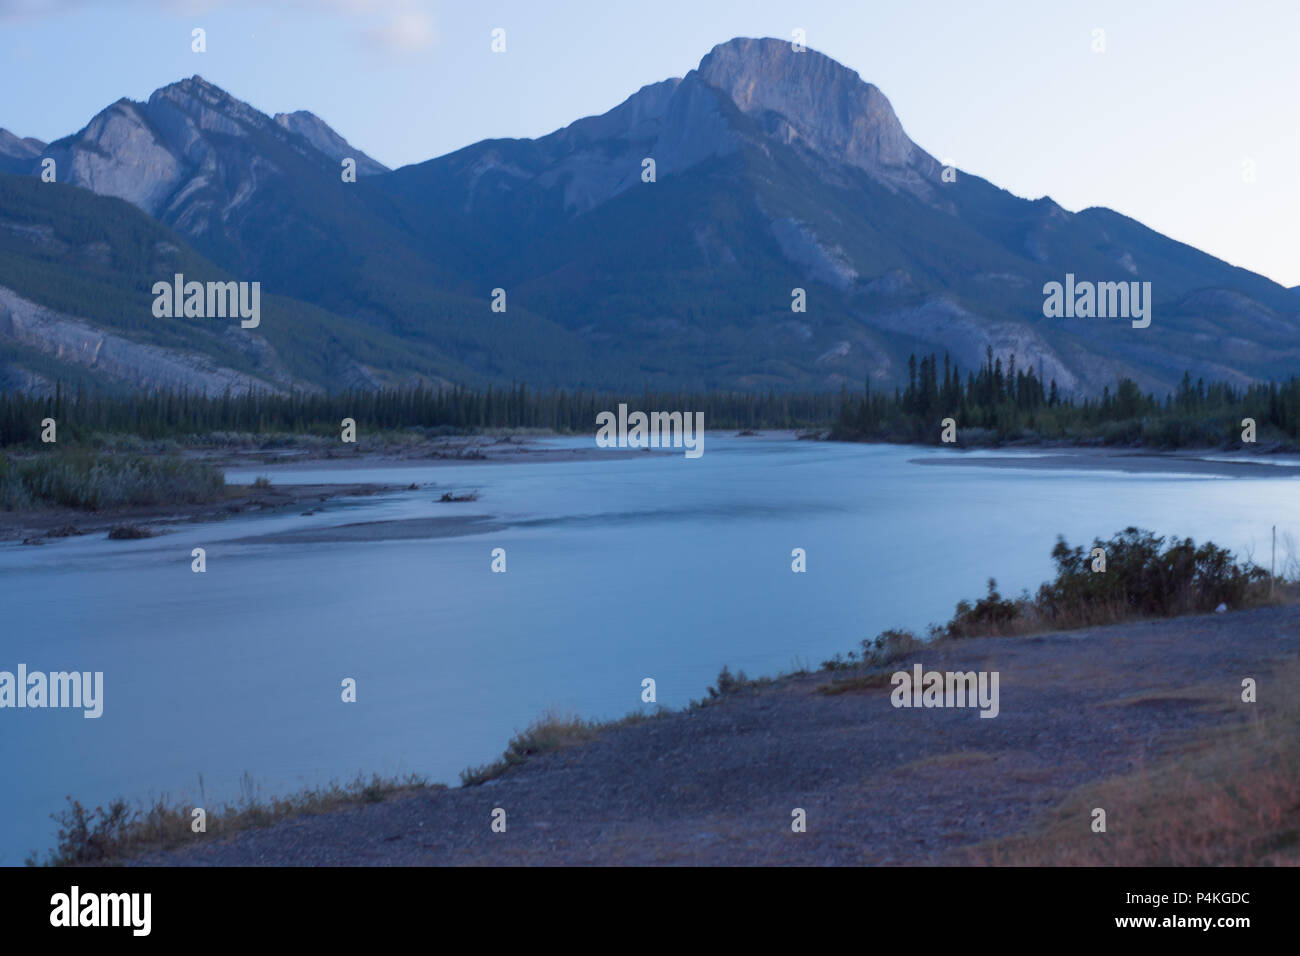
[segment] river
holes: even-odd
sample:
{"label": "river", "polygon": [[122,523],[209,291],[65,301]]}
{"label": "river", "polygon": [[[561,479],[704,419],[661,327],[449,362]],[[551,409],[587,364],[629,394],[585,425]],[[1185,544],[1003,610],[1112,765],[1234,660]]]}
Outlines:
{"label": "river", "polygon": [[[331,469],[327,461],[273,471],[273,481],[437,483],[388,496],[331,502],[316,516],[285,513],[190,525],[150,540],[62,539],[43,547],[0,546],[0,670],[104,672],[103,716],[92,720],[73,710],[0,709],[0,864],[13,865],[54,841],[53,813],[69,794],[92,806],[120,795],[135,801],[200,797],[210,806],[238,797],[245,773],[266,796],[357,775],[419,773],[455,785],[459,770],[497,756],[511,735],[548,709],[605,719],[642,708],[642,680],[654,678],[659,703],[676,708],[702,696],[723,665],[761,676],[819,662],[890,626],[918,629],[950,617],[956,600],[980,596],[992,576],[1006,595],[1035,587],[1052,573],[1050,551],[1058,533],[1076,545],[1132,525],[1218,543],[1268,564],[1270,525],[1300,533],[1300,502],[1294,477],[1221,478],[1172,473],[1013,469],[913,463],[936,450],[710,436],[701,459],[655,454],[613,460]],[[492,530],[469,536],[321,544],[247,540],[285,529],[451,515],[493,515]],[[478,502],[446,504],[435,499],[446,488],[481,490]],[[206,549],[207,572],[190,571],[194,547]],[[495,548],[505,549],[506,574],[490,570]],[[343,679],[356,680],[356,703],[341,700]],[[806,551],[806,573],[791,571],[794,548]],[[550,439],[548,444],[590,447],[591,439]],[[258,471],[227,476],[246,483]]]}

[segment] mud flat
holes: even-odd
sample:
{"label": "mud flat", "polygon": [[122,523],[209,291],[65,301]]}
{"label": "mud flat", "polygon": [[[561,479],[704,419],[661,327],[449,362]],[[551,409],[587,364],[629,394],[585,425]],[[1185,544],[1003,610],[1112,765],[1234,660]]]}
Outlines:
{"label": "mud flat", "polygon": [[100,509],[96,511],[59,507],[28,511],[0,512],[0,541],[39,545],[63,538],[85,535],[102,535],[124,526],[140,530],[145,537],[166,533],[169,528],[179,524],[221,520],[232,516],[263,512],[268,513],[306,507],[340,497],[369,496],[400,490],[406,486],[367,483],[352,484],[303,484],[265,487],[227,485],[227,496],[219,501],[197,504],[178,504]]}
{"label": "mud flat", "polygon": [[[345,445],[304,440],[284,447],[201,448],[184,451],[183,457],[204,461],[227,470],[251,471],[266,475],[272,484],[261,488],[251,485],[227,485],[225,496],[218,501],[100,509],[95,511],[58,507],[0,513],[0,542],[20,542],[37,546],[65,537],[105,533],[124,526],[142,530],[142,537],[165,533],[168,527],[183,523],[220,520],[235,515],[306,508],[335,498],[376,495],[411,489],[405,484],[352,483],[279,485],[274,481],[276,472],[310,462],[327,462],[331,471],[407,465],[415,467],[627,459],[639,455],[666,453],[646,450],[608,450],[594,447],[554,447],[528,438],[472,436],[423,440],[416,442]],[[347,531],[288,533],[257,540],[276,541],[363,541],[442,537],[469,532],[459,519],[431,519],[426,522],[404,522],[402,527],[360,529],[351,525]]]}

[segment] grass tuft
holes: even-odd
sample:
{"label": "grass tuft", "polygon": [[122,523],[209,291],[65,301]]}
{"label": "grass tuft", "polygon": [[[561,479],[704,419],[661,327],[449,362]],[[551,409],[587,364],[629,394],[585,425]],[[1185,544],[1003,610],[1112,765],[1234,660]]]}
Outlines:
{"label": "grass tuft", "polygon": [[511,739],[501,757],[487,764],[467,768],[460,773],[462,786],[468,787],[481,785],[502,775],[512,768],[522,764],[534,757],[593,740],[605,731],[641,723],[667,712],[662,710],[654,712],[634,711],[622,718],[610,721],[594,721],[552,711],[536,719],[526,728]]}
{"label": "grass tuft", "polygon": [[195,804],[159,798],[151,805],[135,808],[122,799],[91,809],[68,796],[68,808],[50,817],[58,824],[56,847],[43,859],[33,853],[26,861],[29,866],[111,865],[144,852],[170,849],[256,827],[266,826],[285,818],[322,813],[366,803],[380,802],[393,796],[442,787],[413,774],[403,778],[358,777],[347,783],[332,782],[323,788],[308,789],[286,797],[262,799],[248,774],[241,783],[243,794],[237,803],[206,809],[206,832],[197,834],[193,830]]}

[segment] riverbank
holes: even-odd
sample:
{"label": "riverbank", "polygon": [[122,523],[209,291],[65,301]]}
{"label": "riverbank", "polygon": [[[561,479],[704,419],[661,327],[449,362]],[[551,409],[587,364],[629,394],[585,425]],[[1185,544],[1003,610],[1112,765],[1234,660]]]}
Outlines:
{"label": "riverbank", "polygon": [[[409,485],[365,482],[337,483],[277,484],[276,473],[308,463],[327,464],[331,471],[401,466],[441,466],[619,459],[653,452],[592,448],[549,447],[532,436],[511,435],[364,441],[354,445],[311,439],[189,446],[143,445],[99,454],[142,455],[155,461],[170,455],[229,471],[254,471],[265,477],[265,484],[228,484],[210,501],[99,508],[95,509],[49,506],[0,511],[0,541],[39,545],[63,538],[108,533],[115,528],[137,529],[143,537],[160,534],[179,524],[222,520],[231,516],[305,509],[341,497],[370,496],[411,489]],[[442,529],[403,529],[392,533],[400,536],[439,537]],[[445,523],[459,530],[465,522],[456,519]],[[373,534],[363,530],[362,539]]]}
{"label": "riverbank", "polygon": [[255,485],[227,485],[221,500],[203,503],[105,508],[93,511],[63,507],[51,507],[28,511],[0,512],[0,541],[34,546],[43,545],[65,538],[108,534],[117,529],[128,529],[138,537],[150,537],[166,533],[178,525],[223,520],[235,515],[255,513],[274,513],[306,508],[340,497],[371,496],[399,490],[404,486],[367,483],[351,484],[307,484],[259,487]]}
{"label": "riverbank", "polygon": [[[1159,866],[1171,853],[1237,855],[1227,863],[1300,863],[1294,843],[1277,845],[1262,830],[1215,844],[1216,833],[1239,819],[1220,806],[1197,817],[1197,793],[1222,793],[1228,769],[1205,758],[1207,751],[1241,749],[1231,735],[1278,716],[1300,653],[1300,604],[1019,638],[986,638],[944,642],[890,664],[896,670],[996,671],[1001,675],[998,718],[982,720],[975,709],[892,707],[888,683],[845,689],[839,672],[800,673],[763,686],[735,686],[711,704],[614,726],[529,758],[480,786],[420,790],[337,812],[295,816],[223,839],[138,856],[130,862],[143,865],[816,865],[1005,863],[1092,851],[1104,863]],[[1182,817],[1138,802],[1170,797],[1125,782],[1173,773]],[[1059,814],[1074,801],[1081,807],[1070,824],[1081,836],[1061,841]],[[1090,810],[1104,793],[1108,834],[1092,834]],[[1257,682],[1259,703],[1242,703],[1243,678]],[[506,811],[506,833],[490,828],[496,807]],[[790,828],[796,808],[806,811],[806,833]]]}

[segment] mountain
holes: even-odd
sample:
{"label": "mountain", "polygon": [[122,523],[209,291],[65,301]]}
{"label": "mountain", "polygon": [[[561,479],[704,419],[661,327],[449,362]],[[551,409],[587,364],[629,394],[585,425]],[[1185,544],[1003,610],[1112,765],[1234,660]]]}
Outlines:
{"label": "mountain", "polygon": [[[162,88],[142,104],[119,100],[81,130],[38,151],[58,163],[60,182],[126,200],[164,225],[220,269],[341,317],[350,327],[406,344],[433,363],[416,371],[427,379],[611,388],[834,389],[905,382],[909,353],[946,352],[968,372],[992,352],[1038,371],[1068,393],[1096,393],[1122,375],[1160,392],[1174,389],[1183,374],[1238,383],[1285,376],[1300,367],[1300,296],[1258,275],[1238,269],[1105,208],[1069,213],[1048,198],[1025,200],[962,170],[948,170],[909,138],[884,93],[829,57],[773,39],[737,39],[717,46],[687,76],[648,85],[611,110],[535,140],[487,140],[430,161],[388,171],[306,111],[268,116],[197,77]],[[1140,330],[1124,319],[1045,318],[1043,287],[1069,273],[1082,281],[1151,283],[1152,324]],[[357,182],[343,183],[338,162],[349,154],[357,160]],[[496,288],[507,290],[508,311],[492,312],[488,300]],[[805,290],[807,311],[791,311],[794,289]],[[0,156],[26,157],[0,138]]]}
{"label": "mountain", "polygon": [[0,173],[25,174],[33,172],[39,165],[39,159],[47,144],[33,138],[21,138],[0,127]]}
{"label": "mountain", "polygon": [[[276,121],[197,76],[157,90],[144,104],[121,99],[94,117],[80,132],[51,143],[43,152],[57,162],[58,181],[124,199],[191,239],[196,248],[233,269],[252,272],[296,270],[306,262],[318,269],[323,257],[337,264],[333,240],[363,230],[355,241],[375,254],[394,255],[396,266],[413,267],[418,263],[403,252],[403,240],[369,224],[373,221],[351,191],[333,187],[341,180],[337,151],[348,148],[346,142],[311,114],[288,114]],[[358,172],[383,168],[359,153]]]}
{"label": "mountain", "polygon": [[[1295,302],[1274,283],[1175,242],[1107,209],[1070,214],[1049,199],[1024,200],[962,171],[946,183],[941,165],[908,138],[884,95],[852,71],[813,51],[795,52],[782,40],[735,40],[717,47],[685,78],[644,88],[614,110],[539,139],[487,141],[372,181],[406,215],[402,222],[427,257],[472,275],[475,262],[486,261],[527,306],[581,332],[610,356],[640,358],[640,370],[692,385],[836,387],[870,377],[884,385],[904,380],[909,352],[947,351],[968,370],[984,359],[986,349],[1039,369],[1067,391],[1096,391],[1127,374],[1147,388],[1169,389],[1188,368],[1195,376],[1236,381],[1279,375],[1300,365]],[[1139,331],[1123,321],[1045,319],[1042,286],[1069,273],[1096,281],[1151,281],[1155,301],[1153,327]],[[1240,309],[1192,294],[1218,288],[1237,292]],[[791,289],[807,288],[808,312],[791,312]],[[658,182],[641,182],[642,157],[657,161]]]}
{"label": "mountain", "polygon": [[110,393],[158,387],[217,393],[254,389],[277,392],[439,383],[427,370],[450,365],[447,357],[432,348],[397,338],[298,301],[272,295],[262,295],[258,328],[245,330],[235,319],[155,318],[152,282],[180,273],[191,281],[226,281],[236,278],[195,253],[181,238],[122,199],[97,196],[66,185],[0,174],[0,388],[50,394],[58,380]]}
{"label": "mountain", "polygon": [[[49,144],[42,154],[55,160],[58,182],[126,201],[174,231],[200,255],[238,279],[261,282],[265,290],[346,317],[358,330],[378,332],[397,344],[384,364],[401,367],[407,345],[431,359],[419,370],[421,378],[481,384],[513,377],[532,382],[581,380],[583,368],[594,363],[578,337],[516,305],[508,320],[490,311],[487,291],[475,298],[446,292],[433,265],[410,249],[410,240],[365,202],[358,183],[344,183],[337,158],[320,150],[347,144],[314,117],[292,116],[277,122],[197,76],[157,90],[145,104],[119,99],[77,133]],[[142,288],[171,275],[155,271],[136,279]],[[358,172],[373,171],[379,164],[358,153]],[[0,271],[0,286],[10,285],[10,278]]]}

